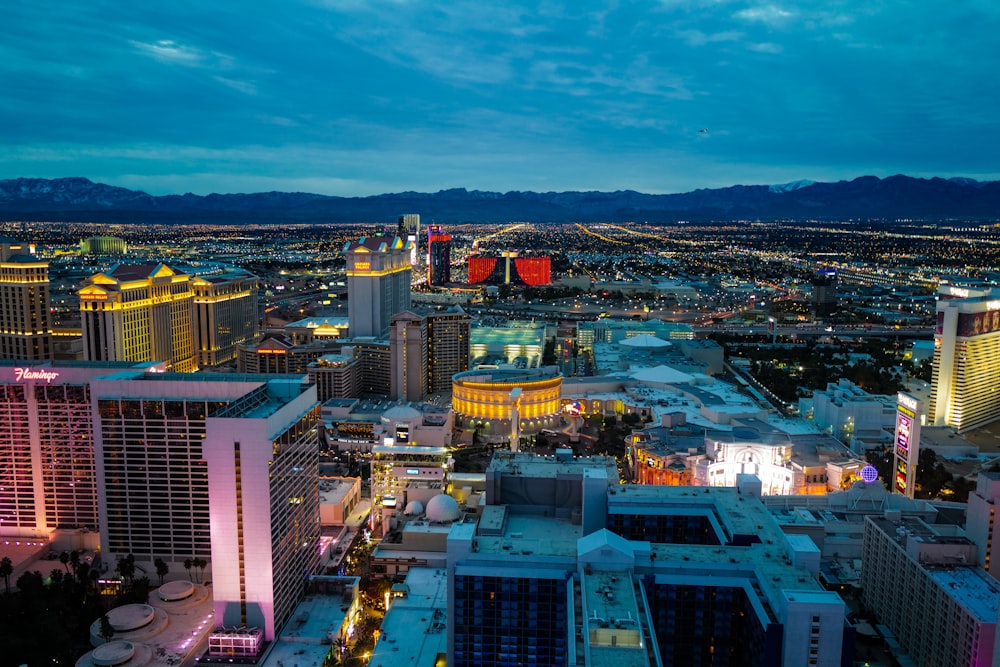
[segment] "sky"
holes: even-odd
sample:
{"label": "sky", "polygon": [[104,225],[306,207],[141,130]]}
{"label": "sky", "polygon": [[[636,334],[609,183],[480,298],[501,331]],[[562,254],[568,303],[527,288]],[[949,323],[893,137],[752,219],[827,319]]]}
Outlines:
{"label": "sky", "polygon": [[585,0],[330,0],[109,2],[102,0],[4,0],[0,7],[0,178],[77,176],[156,194],[298,191],[347,196],[459,188],[497,191],[634,190],[660,194],[739,184],[779,184],[802,179],[834,181],[866,175],[957,176],[987,180],[1000,179],[1000,81],[996,35],[1000,34],[1000,4],[994,0],[651,0],[592,2]]}

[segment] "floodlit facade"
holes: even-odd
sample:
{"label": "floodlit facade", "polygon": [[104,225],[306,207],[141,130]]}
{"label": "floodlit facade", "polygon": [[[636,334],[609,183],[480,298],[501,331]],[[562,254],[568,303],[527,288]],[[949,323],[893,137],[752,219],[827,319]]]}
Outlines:
{"label": "floodlit facade", "polygon": [[428,229],[428,257],[427,261],[428,269],[428,285],[439,286],[451,282],[451,260],[450,256],[451,236],[445,232],[440,225],[430,225]]}
{"label": "floodlit facade", "polygon": [[194,277],[191,282],[194,293],[194,326],[198,367],[214,366],[236,359],[238,345],[255,342],[259,337],[260,327],[258,288],[258,277],[246,272],[234,272],[219,275]]}
{"label": "floodlit facade", "polygon": [[0,536],[47,538],[58,528],[85,528],[96,530],[98,525],[97,481],[95,471],[91,379],[137,367],[132,363],[112,362],[86,364],[59,362],[31,363],[0,361],[0,419],[6,425],[0,436]]}
{"label": "floodlit facade", "polygon": [[347,262],[348,312],[351,337],[380,337],[388,334],[392,315],[409,309],[411,305],[410,291],[412,266],[410,262],[411,244],[399,238],[379,237],[363,237],[357,241],[346,243],[343,250]]}
{"label": "floodlit facade", "polygon": [[0,239],[0,359],[44,360],[53,358],[53,346],[50,307],[48,261],[35,256],[33,246],[8,239]]}
{"label": "floodlit facade", "polygon": [[950,426],[962,433],[1000,419],[1000,289],[976,290],[943,284],[940,289],[937,311],[931,394],[928,413],[928,423],[938,426]]}
{"label": "floodlit facade", "polygon": [[543,367],[538,369],[488,369],[472,370],[454,375],[452,386],[452,404],[458,425],[463,428],[481,428],[485,437],[504,438],[535,434],[541,430],[557,426],[560,420],[562,376],[556,367]]}
{"label": "floodlit facade", "polygon": [[428,348],[427,389],[429,393],[446,393],[451,391],[452,378],[455,374],[468,370],[470,361],[470,330],[471,318],[458,305],[444,311],[427,315]]}
{"label": "floodlit facade", "polygon": [[198,369],[195,347],[193,299],[194,295],[190,276],[161,263],[120,265],[107,274],[101,273],[92,276],[79,291],[84,358],[89,361],[166,361],[171,371],[192,372]]}

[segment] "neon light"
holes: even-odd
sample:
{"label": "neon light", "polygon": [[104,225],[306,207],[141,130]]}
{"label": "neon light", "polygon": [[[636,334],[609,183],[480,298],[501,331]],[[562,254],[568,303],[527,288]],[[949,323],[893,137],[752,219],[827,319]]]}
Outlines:
{"label": "neon light", "polygon": [[861,477],[864,482],[868,484],[874,483],[878,478],[878,471],[875,467],[871,465],[866,465],[861,471]]}
{"label": "neon light", "polygon": [[57,379],[60,375],[58,371],[36,370],[30,368],[20,367],[15,367],[15,381],[19,382],[29,380],[43,380],[47,383],[51,383],[51,381]]}

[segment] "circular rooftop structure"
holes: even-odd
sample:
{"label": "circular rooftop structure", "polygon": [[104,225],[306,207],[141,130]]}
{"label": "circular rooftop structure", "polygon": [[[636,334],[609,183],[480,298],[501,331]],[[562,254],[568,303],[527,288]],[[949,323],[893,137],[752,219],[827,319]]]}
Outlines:
{"label": "circular rooftop structure", "polygon": [[167,602],[183,600],[193,595],[195,589],[193,583],[189,581],[178,580],[165,583],[159,587],[158,592],[160,598]]}
{"label": "circular rooftop structure", "polygon": [[153,607],[147,604],[129,604],[110,610],[107,615],[110,623],[115,632],[120,633],[124,633],[141,628],[151,623],[155,617],[155,611]]}
{"label": "circular rooftop structure", "polygon": [[398,422],[410,421],[422,418],[422,413],[418,410],[407,405],[397,405],[390,408],[383,413],[381,418],[383,422],[389,423]]}
{"label": "circular rooftop structure", "polygon": [[559,424],[563,377],[555,366],[532,369],[497,368],[466,371],[452,376],[452,404],[458,424],[463,428],[480,428],[483,435],[494,441],[510,437],[515,430],[519,435],[530,435]]}
{"label": "circular rooftop structure", "polygon": [[426,516],[429,521],[443,523],[448,523],[456,520],[461,516],[461,511],[455,499],[447,495],[442,494],[433,497],[427,502],[426,511]]}
{"label": "circular rooftop structure", "polygon": [[619,342],[619,346],[634,349],[660,349],[671,346],[673,344],[650,334],[642,334],[636,336],[624,339]]}
{"label": "circular rooftop structure", "polygon": [[424,505],[419,501],[415,500],[408,503],[405,509],[404,514],[408,516],[416,516],[422,514],[425,510]]}
{"label": "circular rooftop structure", "polygon": [[111,641],[94,649],[91,655],[91,661],[93,665],[101,667],[112,667],[129,662],[135,654],[135,646],[132,642],[121,640],[116,641]]}

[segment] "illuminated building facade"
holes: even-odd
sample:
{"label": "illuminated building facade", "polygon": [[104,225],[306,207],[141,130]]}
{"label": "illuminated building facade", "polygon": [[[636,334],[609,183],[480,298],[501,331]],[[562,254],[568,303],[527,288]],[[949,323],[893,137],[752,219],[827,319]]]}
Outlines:
{"label": "illuminated building facade", "polygon": [[400,400],[421,401],[427,393],[428,361],[428,330],[426,318],[417,315],[409,311],[404,311],[393,316],[390,335],[392,383],[390,396]]}
{"label": "illuminated building facade", "polygon": [[265,640],[272,640],[289,619],[319,561],[319,409],[314,388],[305,388],[300,378],[282,378],[244,387],[242,395],[206,421],[203,455],[207,464],[211,527],[212,586],[215,606],[214,621],[219,626],[262,627]]}
{"label": "illuminated building facade", "polygon": [[51,359],[54,353],[52,337],[49,290],[48,261],[37,258],[32,246],[9,239],[0,239],[0,359],[41,360]]}
{"label": "illuminated building facade", "polygon": [[496,454],[487,471],[486,503],[479,524],[455,522],[448,537],[448,665],[456,667],[500,664],[549,665],[747,665],[757,667],[840,667],[851,662],[853,635],[845,623],[846,606],[837,594],[819,585],[819,549],[809,540],[788,539],[759,499],[752,475],[737,489],[698,489],[618,484],[613,457],[532,457],[504,452]]}
{"label": "illuminated building facade", "polygon": [[469,283],[511,284],[520,284],[532,286],[551,284],[551,257],[518,257],[516,252],[505,252],[499,257],[470,256],[468,262]]}
{"label": "illuminated building facade", "polygon": [[420,214],[405,214],[398,217],[397,234],[400,238],[405,238],[412,246],[410,257],[411,265],[416,266],[418,261],[420,230]]}
{"label": "illuminated building facade", "polygon": [[961,433],[986,425],[1000,418],[1000,289],[978,290],[942,285],[939,290],[932,378],[932,389],[928,411],[928,420],[935,426],[951,426]]}
{"label": "illuminated building facade", "polygon": [[125,255],[127,252],[127,244],[125,240],[119,237],[107,236],[92,236],[80,241],[80,253],[84,255]]}
{"label": "illuminated building facade", "polygon": [[348,312],[351,337],[380,337],[388,334],[392,316],[411,307],[410,291],[412,266],[410,262],[411,245],[398,237],[391,240],[386,237],[363,237],[357,241],[346,243],[343,250],[347,262]]}
{"label": "illuminated building facade", "polygon": [[260,320],[258,310],[258,277],[246,272],[235,272],[219,275],[195,277],[191,280],[194,295],[194,320],[195,344],[198,367],[209,367],[236,359],[238,345],[255,342],[260,332]]}
{"label": "illuminated building facade", "polygon": [[471,319],[460,306],[455,306],[445,311],[427,314],[428,348],[427,391],[432,394],[450,392],[452,387],[452,376],[469,369],[470,355],[470,327]]}
{"label": "illuminated building facade", "polygon": [[326,354],[321,356],[315,361],[308,365],[307,372],[310,382],[317,386],[317,398],[321,404],[332,398],[344,398],[355,397],[359,394],[360,380],[360,371],[359,362],[354,356],[352,350],[351,354]]}
{"label": "illuminated building facade", "polygon": [[166,361],[170,370],[181,372],[192,372],[198,368],[195,352],[193,293],[190,276],[160,263],[148,264],[120,265],[108,274],[99,273],[88,279],[86,285],[79,290],[84,357],[87,361]]}
{"label": "illuminated building facade", "polygon": [[87,528],[95,531],[98,526],[97,487],[95,473],[92,405],[90,382],[97,377],[136,367],[130,363],[109,362],[89,364],[51,362],[35,363],[0,361],[0,418],[5,426],[0,436],[0,536],[17,537],[47,537],[57,528]]}
{"label": "illuminated building facade", "polygon": [[451,261],[450,256],[451,236],[443,231],[441,225],[430,225],[428,229],[428,285],[439,286],[451,282]]}
{"label": "illuminated building facade", "polygon": [[496,441],[523,435],[533,435],[544,429],[553,428],[560,423],[562,376],[556,367],[543,367],[538,369],[484,369],[468,371],[454,375],[452,385],[452,403],[458,427],[482,429],[484,437]]}
{"label": "illuminated building facade", "polygon": [[237,344],[237,371],[243,373],[288,374],[305,374],[310,364],[329,352],[328,348],[322,344],[294,345],[283,334],[275,334],[264,339],[258,344]]}
{"label": "illuminated building facade", "polygon": [[966,533],[977,546],[978,552],[978,562],[995,580],[1000,580],[1000,560],[992,558],[992,548],[1000,535],[1000,527],[997,520],[997,507],[1000,502],[1000,472],[979,472],[976,489],[969,496],[967,514]]}
{"label": "illuminated building facade", "polygon": [[977,547],[956,526],[931,524],[915,517],[868,516],[865,521],[861,575],[862,602],[893,634],[915,665],[1000,665],[1000,641],[998,637],[998,601],[1000,597],[1000,584],[976,565]]}

